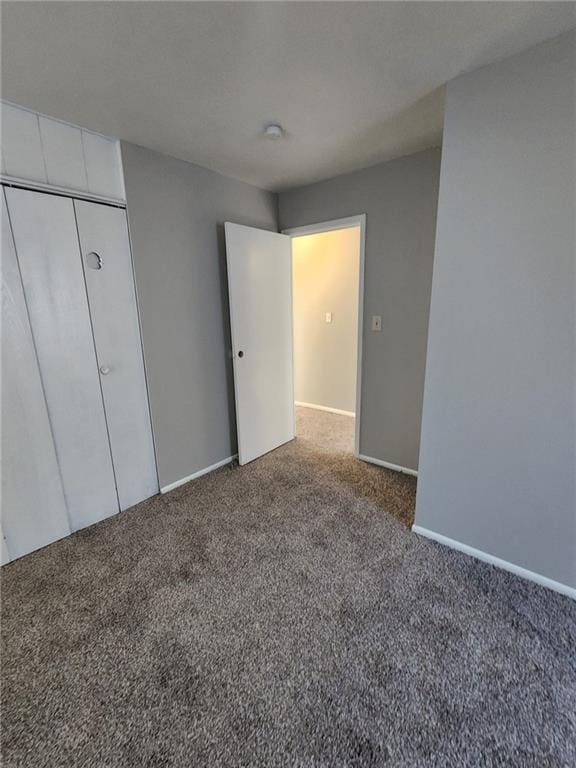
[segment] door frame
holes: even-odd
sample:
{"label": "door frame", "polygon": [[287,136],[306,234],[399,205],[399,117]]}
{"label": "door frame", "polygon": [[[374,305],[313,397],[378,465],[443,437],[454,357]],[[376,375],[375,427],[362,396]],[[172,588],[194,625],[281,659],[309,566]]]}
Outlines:
{"label": "door frame", "polygon": [[358,287],[357,355],[355,428],[354,456],[359,459],[360,451],[360,435],[362,388],[363,333],[364,327],[364,285],[365,263],[366,214],[358,214],[347,217],[318,222],[307,225],[283,229],[280,233],[288,235],[292,238],[342,229],[346,229],[358,226],[360,230],[360,249]]}

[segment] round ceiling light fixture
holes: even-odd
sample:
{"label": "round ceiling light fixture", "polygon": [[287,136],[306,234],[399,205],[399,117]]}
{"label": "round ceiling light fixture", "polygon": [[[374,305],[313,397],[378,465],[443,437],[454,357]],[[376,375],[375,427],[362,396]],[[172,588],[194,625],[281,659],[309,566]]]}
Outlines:
{"label": "round ceiling light fixture", "polygon": [[282,126],[275,124],[268,124],[264,129],[264,136],[269,139],[274,141],[279,139],[283,137],[284,133]]}

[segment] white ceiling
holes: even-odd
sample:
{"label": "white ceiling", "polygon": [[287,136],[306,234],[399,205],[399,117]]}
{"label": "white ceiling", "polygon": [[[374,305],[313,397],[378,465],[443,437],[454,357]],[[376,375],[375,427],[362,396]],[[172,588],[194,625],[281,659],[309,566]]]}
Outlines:
{"label": "white ceiling", "polygon": [[[2,7],[2,97],[53,116],[189,160],[269,189],[285,188],[325,178],[441,143],[444,83],[459,74],[508,55],[576,26],[576,3],[526,2],[320,2],[203,3],[181,2],[3,2]],[[273,143],[260,135],[268,121],[278,121],[286,128],[286,138]]]}

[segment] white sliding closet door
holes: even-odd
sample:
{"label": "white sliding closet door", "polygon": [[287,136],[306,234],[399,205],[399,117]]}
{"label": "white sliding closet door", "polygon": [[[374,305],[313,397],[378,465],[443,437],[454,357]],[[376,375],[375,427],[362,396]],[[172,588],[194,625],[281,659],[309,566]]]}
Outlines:
{"label": "white sliding closet door", "polygon": [[1,523],[0,525],[0,544],[1,548],[0,557],[0,564],[4,565],[10,561],[10,557],[7,546],[6,540],[3,533]]}
{"label": "white sliding closet door", "polygon": [[158,484],[145,378],[126,215],[123,209],[100,204],[76,200],[75,207],[84,269],[97,354],[120,505],[120,509],[125,509],[157,493]]}
{"label": "white sliding closet door", "polygon": [[35,343],[71,527],[75,531],[118,512],[118,502],[84,279],[80,256],[73,202],[68,198],[26,190],[12,188],[5,190],[32,330]]}
{"label": "white sliding closet door", "polygon": [[70,534],[70,528],[60,474],[53,442],[48,414],[15,251],[4,196],[2,191],[2,518],[2,563]]}

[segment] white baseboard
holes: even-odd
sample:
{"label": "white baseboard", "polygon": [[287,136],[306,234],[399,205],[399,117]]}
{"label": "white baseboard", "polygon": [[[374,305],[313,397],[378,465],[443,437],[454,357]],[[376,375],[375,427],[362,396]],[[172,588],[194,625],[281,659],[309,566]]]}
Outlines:
{"label": "white baseboard", "polygon": [[351,417],[355,417],[355,412],[343,410],[325,406],[309,403],[305,402],[295,401],[296,406],[309,408],[322,411],[334,413],[339,415],[343,415]]}
{"label": "white baseboard", "polygon": [[374,464],[382,467],[413,476],[418,477],[418,471],[410,468],[405,467],[388,462],[378,459],[361,454],[358,454],[357,458],[368,463]]}
{"label": "white baseboard", "polygon": [[430,530],[414,524],[411,530],[420,535],[485,562],[508,571],[523,578],[527,579],[576,600],[576,588],[571,587],[529,570],[472,547]]}
{"label": "white baseboard", "polygon": [[188,476],[187,476],[168,485],[160,488],[160,492],[164,494],[181,486],[192,480],[198,478],[232,462],[237,458],[237,454],[235,454],[203,469],[197,471]]}

